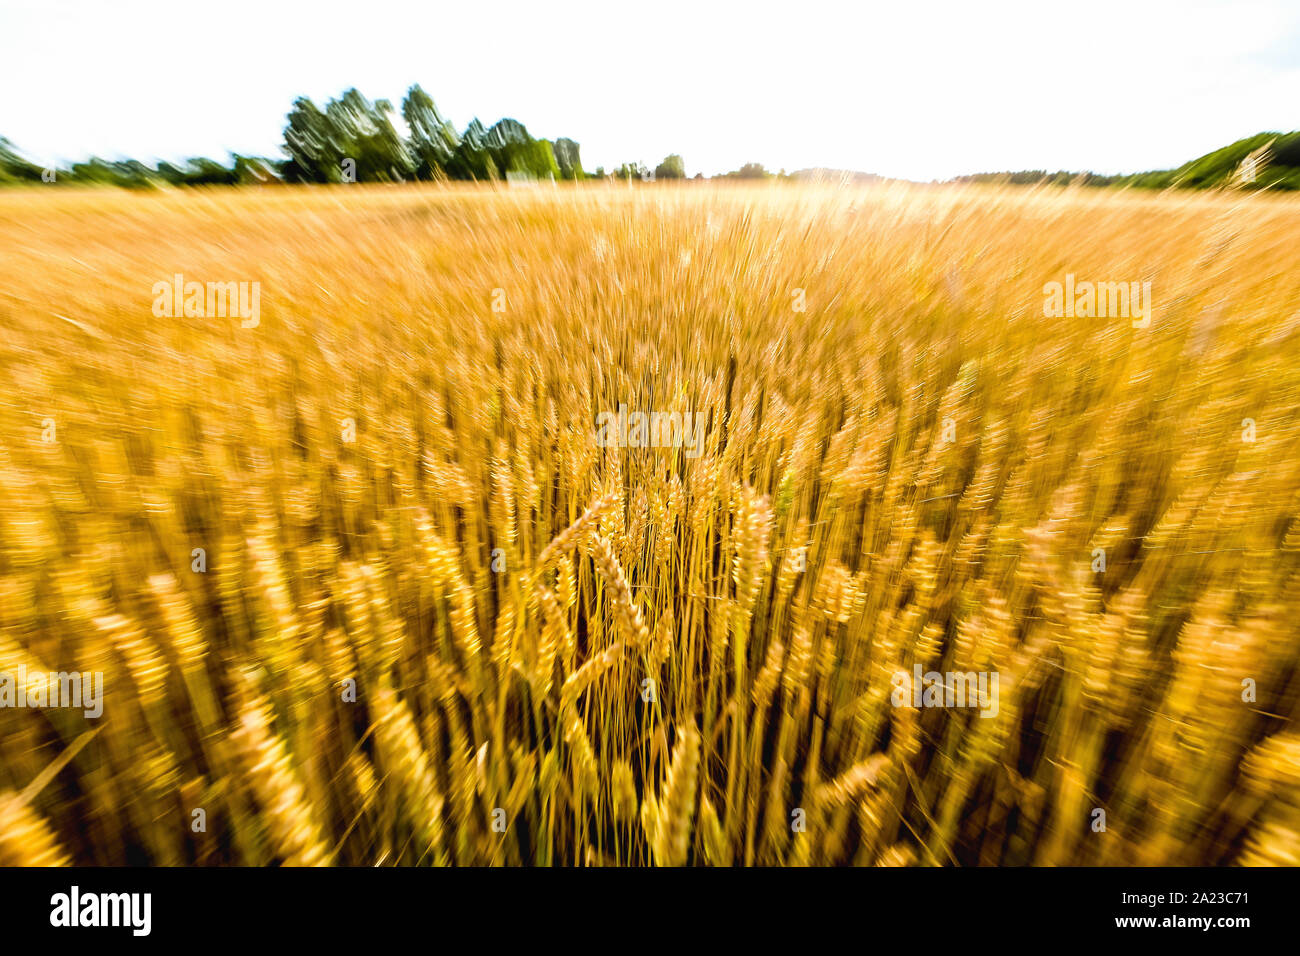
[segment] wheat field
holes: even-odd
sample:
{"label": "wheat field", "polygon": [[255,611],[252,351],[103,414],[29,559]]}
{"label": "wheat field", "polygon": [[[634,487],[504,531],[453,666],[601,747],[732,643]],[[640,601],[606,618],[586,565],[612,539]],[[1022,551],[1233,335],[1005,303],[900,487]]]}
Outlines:
{"label": "wheat field", "polygon": [[[0,709],[0,865],[1264,865],[1300,863],[1300,628],[1300,201],[1261,196],[902,186],[838,188],[638,185],[547,189],[320,187],[146,193],[26,189],[0,194],[0,673],[102,672],[103,716],[50,707]],[[1152,283],[1153,320],[1043,317],[1044,285],[1065,275]],[[154,283],[176,276],[260,284],[260,320],[154,314]],[[599,445],[596,417],[620,408],[702,416],[700,448]],[[895,701],[916,670],[997,674],[997,713]]]}

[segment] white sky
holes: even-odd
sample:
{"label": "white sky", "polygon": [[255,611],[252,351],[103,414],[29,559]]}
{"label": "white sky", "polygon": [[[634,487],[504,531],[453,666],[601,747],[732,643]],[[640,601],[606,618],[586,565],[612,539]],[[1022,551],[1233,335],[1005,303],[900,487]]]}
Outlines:
{"label": "white sky", "polygon": [[772,169],[828,166],[924,180],[978,171],[1035,168],[1121,172],[1170,167],[1256,131],[1300,129],[1300,3],[1295,0],[1100,0],[1084,4],[1029,0],[937,3],[863,0],[725,3],[708,0],[517,2],[285,2],[261,0],[143,2],[95,0],[0,0],[0,132],[37,162],[80,160],[90,154],[151,160],[237,152],[278,156],[285,114],[300,93],[322,104],[351,85],[397,106],[411,83],[420,82],[459,131],[476,115],[489,125],[505,115],[521,120],[536,137],[577,139],[586,169],[682,153],[689,174],[723,172],[752,159]]}

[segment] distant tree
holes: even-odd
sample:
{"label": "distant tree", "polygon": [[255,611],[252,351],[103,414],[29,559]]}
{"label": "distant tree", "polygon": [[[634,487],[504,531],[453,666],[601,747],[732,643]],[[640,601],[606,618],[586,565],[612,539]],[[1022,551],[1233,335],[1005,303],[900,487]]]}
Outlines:
{"label": "distant tree", "polygon": [[300,97],[295,101],[287,119],[282,150],[290,157],[284,168],[285,179],[291,182],[338,182],[341,178],[340,164],[342,156],[338,154],[330,134],[329,120],[310,98]]}
{"label": "distant tree", "polygon": [[517,165],[509,171],[521,172],[540,179],[552,180],[562,177],[562,172],[559,167],[550,141],[543,139],[535,139],[528,144],[520,151]]}
{"label": "distant tree", "polygon": [[391,121],[392,103],[382,99],[372,103],[353,87],[338,99],[330,100],[323,112],[308,98],[299,98],[288,116],[283,149],[291,157],[283,172],[289,181],[335,183],[353,179],[360,182],[387,181],[405,178],[414,172],[415,163]]}
{"label": "distant tree", "polygon": [[579,144],[571,139],[559,138],[554,141],[553,148],[554,155],[562,177],[567,180],[580,180],[586,178],[581,164]]}
{"label": "distant tree", "polygon": [[68,179],[76,183],[110,185],[115,184],[115,176],[111,165],[98,157],[92,157],[84,163],[73,163],[69,171]]}
{"label": "distant tree", "polygon": [[156,168],[158,176],[171,185],[183,185],[186,173],[185,169],[168,162],[159,162]]}
{"label": "distant tree", "polygon": [[254,185],[281,182],[281,177],[273,161],[262,157],[247,157],[235,154],[233,168],[236,182],[241,185]]}
{"label": "distant tree", "polygon": [[340,99],[329,101],[325,111],[333,157],[341,168],[343,160],[350,159],[355,163],[355,177],[358,182],[388,181],[405,178],[413,172],[414,162],[391,121],[392,105],[388,100],[378,100],[372,104],[356,88],[346,91]]}
{"label": "distant tree", "polygon": [[42,168],[29,161],[20,155],[13,143],[6,138],[0,136],[0,182],[11,181],[40,181],[42,177]]}
{"label": "distant tree", "polygon": [[635,180],[647,178],[651,172],[647,166],[639,162],[624,163],[618,167],[613,174],[615,178],[625,180]]}
{"label": "distant tree", "polygon": [[749,162],[743,165],[739,170],[726,174],[728,178],[753,179],[761,179],[768,178],[770,175],[760,163]]}
{"label": "distant tree", "polygon": [[686,177],[684,162],[681,156],[677,154],[670,154],[655,168],[654,173],[656,179],[682,179]]}
{"label": "distant tree", "polygon": [[481,136],[481,150],[487,154],[498,178],[514,173],[537,179],[558,178],[561,174],[551,143],[546,140],[534,139],[520,121],[508,118],[498,121]]}
{"label": "distant tree", "polygon": [[69,181],[87,184],[112,185],[128,188],[152,188],[156,185],[157,173],[138,160],[106,161],[97,157],[93,157],[85,163],[73,164],[67,176]]}
{"label": "distant tree", "polygon": [[444,174],[460,141],[452,125],[441,116],[432,98],[417,84],[410,87],[402,107],[402,115],[410,131],[409,149],[414,165],[414,174],[418,179],[428,180]]}
{"label": "distant tree", "polygon": [[467,126],[447,167],[448,171],[452,178],[470,180],[492,180],[501,178],[499,171],[487,147],[486,139],[487,131],[476,117]]}
{"label": "distant tree", "polygon": [[175,185],[230,185],[238,181],[234,170],[215,160],[205,157],[197,157],[187,160],[183,166],[178,168],[169,164],[158,164],[158,174],[167,181]]}
{"label": "distant tree", "polygon": [[180,165],[161,161],[156,168],[156,177],[173,186],[232,185],[256,184],[280,181],[280,176],[273,161],[259,157],[247,157],[232,153],[230,166],[206,157],[191,158]]}
{"label": "distant tree", "polygon": [[511,118],[503,118],[488,129],[484,137],[485,147],[491,156],[494,164],[502,178],[509,172],[529,172],[528,148],[532,140],[523,124]]}

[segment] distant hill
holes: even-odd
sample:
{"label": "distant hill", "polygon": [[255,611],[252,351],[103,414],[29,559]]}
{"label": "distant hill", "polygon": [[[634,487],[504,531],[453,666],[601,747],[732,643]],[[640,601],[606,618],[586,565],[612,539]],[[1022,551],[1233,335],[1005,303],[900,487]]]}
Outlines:
{"label": "distant hill", "polygon": [[1105,176],[1087,172],[1024,170],[1015,172],[983,173],[959,177],[955,181],[1024,184],[1074,184],[1100,186],[1132,186],[1140,188],[1204,188],[1237,187],[1247,189],[1269,189],[1300,190],[1300,130],[1291,133],[1264,132],[1238,141],[1170,170],[1157,170],[1125,175]]}
{"label": "distant hill", "polygon": [[1250,157],[1254,157],[1253,182],[1241,182],[1243,186],[1258,188],[1300,189],[1300,131],[1288,133],[1265,132],[1239,141],[1198,158],[1172,171],[1145,175],[1166,178],[1159,185],[1203,187],[1237,184],[1243,164]]}

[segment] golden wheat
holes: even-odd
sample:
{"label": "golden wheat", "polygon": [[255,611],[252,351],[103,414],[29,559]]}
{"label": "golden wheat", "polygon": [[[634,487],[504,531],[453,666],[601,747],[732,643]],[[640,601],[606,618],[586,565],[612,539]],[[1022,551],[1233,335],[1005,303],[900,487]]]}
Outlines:
{"label": "golden wheat", "polygon": [[[0,863],[612,865],[1296,864],[1300,818],[1295,726],[1300,684],[1300,274],[1300,203],[1270,196],[908,187],[858,189],[678,187],[513,190],[357,187],[135,194],[9,191],[0,205],[0,673],[48,694],[59,670],[105,673],[104,716],[48,707],[0,708]],[[1043,317],[1043,285],[1065,277],[1153,283],[1154,320]],[[152,286],[179,273],[200,282],[259,281],[263,311],[255,326],[226,315],[154,316]],[[700,440],[599,447],[595,420],[619,411],[701,416]],[[925,704],[914,671],[997,676],[996,712]]]}

